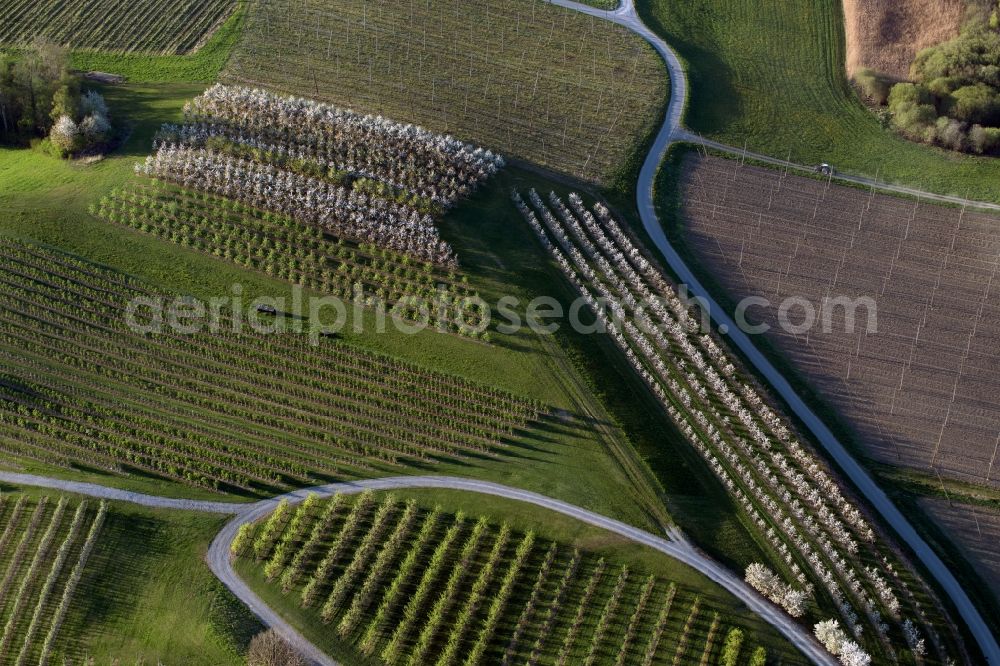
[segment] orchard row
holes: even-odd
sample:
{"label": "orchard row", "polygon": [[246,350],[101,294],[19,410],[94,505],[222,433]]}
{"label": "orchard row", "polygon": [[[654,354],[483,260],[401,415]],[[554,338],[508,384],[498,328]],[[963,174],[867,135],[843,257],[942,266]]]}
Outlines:
{"label": "orchard row", "polygon": [[47,496],[36,500],[23,495],[8,495],[0,499],[0,515],[4,526],[0,534],[0,618],[3,628],[0,637],[0,664],[20,666],[53,664],[54,655],[68,649],[59,640],[60,632],[91,554],[98,540],[107,509],[103,501],[95,508],[87,502],[74,503],[63,497],[53,503]]}
{"label": "orchard row", "polygon": [[125,311],[130,300],[155,296],[131,279],[67,256],[5,241],[1,245],[0,352],[5,360],[0,382],[0,445],[7,454],[64,466],[86,465],[119,473],[144,473],[212,488],[256,494],[350,476],[462,458],[503,456],[508,444],[543,413],[539,403],[327,339],[314,347],[304,335],[262,333],[245,326],[237,333],[226,318],[217,330],[191,334],[165,329],[157,334],[132,329]]}
{"label": "orchard row", "polygon": [[[727,652],[723,645],[723,619],[705,600],[655,576],[644,575],[629,566],[609,563],[603,557],[490,522],[487,518],[422,509],[413,501],[367,491],[353,498],[338,496],[323,501],[313,494],[296,506],[282,501],[266,519],[242,527],[231,547],[242,571],[261,584],[271,586],[320,621],[360,653],[386,664],[594,664],[714,663],[725,654],[739,655],[743,633],[736,628]],[[744,659],[763,664],[763,648],[745,651]]]}
{"label": "orchard row", "polygon": [[915,621],[934,637],[924,609],[889,560],[896,557],[876,539],[875,533],[816,458],[808,452],[781,417],[774,412],[752,384],[744,381],[719,342],[703,330],[690,309],[601,204],[588,211],[579,196],[571,194],[569,206],[553,194],[547,203],[532,190],[529,205],[515,193],[515,203],[566,276],[604,322],[613,339],[695,449],[706,461],[744,511],[792,580],[786,583],[776,576],[755,587],[795,617],[834,607],[859,642],[864,624],[875,629],[865,645],[888,655],[902,650],[923,651],[901,630],[906,620]]}
{"label": "orchard row", "polygon": [[378,246],[332,238],[321,228],[278,213],[268,212],[230,199],[161,182],[143,181],[111,192],[93,208],[93,213],[110,222],[121,224],[295,284],[365,306],[380,305],[406,321],[425,321],[431,328],[475,336],[482,315],[474,305],[479,301],[465,280],[428,262]]}

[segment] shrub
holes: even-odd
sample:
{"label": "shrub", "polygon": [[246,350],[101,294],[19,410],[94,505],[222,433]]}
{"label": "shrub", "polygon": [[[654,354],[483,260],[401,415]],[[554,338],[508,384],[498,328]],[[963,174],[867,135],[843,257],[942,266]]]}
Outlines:
{"label": "shrub", "polygon": [[984,124],[994,126],[1000,124],[1000,93],[995,88],[982,83],[960,87],[951,94],[951,104],[948,114],[962,121]]}
{"label": "shrub", "polygon": [[[987,134],[980,129],[966,133],[966,127],[971,124],[987,128],[1000,126],[1000,34],[989,29],[984,18],[969,23],[958,38],[921,51],[910,68],[913,82],[894,85],[888,96],[889,109],[896,127],[913,137],[954,149],[980,153],[989,152]],[[947,120],[937,119],[938,114]]]}
{"label": "shrub", "polygon": [[909,106],[914,106],[928,104],[932,103],[933,97],[925,86],[907,82],[902,82],[893,86],[888,97],[888,103],[891,111],[895,112]]}
{"label": "shrub", "polygon": [[255,636],[251,641],[246,654],[246,666],[305,666],[306,662],[300,654],[272,628]]}
{"label": "shrub", "polygon": [[741,649],[744,636],[743,631],[737,628],[733,628],[727,634],[719,662],[721,666],[737,666],[739,655]]}
{"label": "shrub", "polygon": [[995,146],[989,130],[1000,125],[1000,33],[988,29],[985,17],[968,23],[959,37],[919,52],[909,71],[915,83],[897,83],[889,93],[889,109],[895,126],[912,137],[931,143],[937,143],[953,150],[964,150],[981,154],[990,152]]}
{"label": "shrub", "polygon": [[962,85],[961,80],[955,77],[938,77],[927,83],[926,87],[929,92],[936,97],[944,99],[950,97],[951,93]]}
{"label": "shrub", "polygon": [[109,109],[102,95],[96,91],[92,90],[88,90],[80,99],[80,108],[83,115],[98,115],[106,117],[109,115]]}
{"label": "shrub", "polygon": [[[935,106],[928,104],[917,105],[908,106],[894,112],[893,119],[896,126],[905,132],[917,137],[924,138],[928,136],[928,130],[933,130],[937,117]],[[934,139],[933,131],[929,136]]]}
{"label": "shrub", "polygon": [[110,134],[111,126],[106,116],[97,112],[95,112],[90,115],[86,116],[79,126],[85,145],[90,146],[97,144],[104,143],[108,140]]}
{"label": "shrub", "polygon": [[941,77],[955,77],[971,83],[979,80],[980,72],[983,67],[997,64],[1000,60],[1000,35],[982,29],[980,25],[971,24],[957,38],[929,48],[918,53],[911,68],[911,76],[917,81],[928,81]]}
{"label": "shrub", "polygon": [[943,146],[958,151],[963,150],[966,144],[966,135],[963,124],[956,120],[945,116],[942,116],[937,119],[935,126],[935,133],[937,142]]}
{"label": "shrub", "polygon": [[910,83],[900,83],[893,86],[888,97],[888,107],[896,126],[903,131],[916,136],[923,136],[928,128],[932,127],[937,118],[937,111],[932,103],[933,97],[925,87]]}
{"label": "shrub", "polygon": [[64,155],[67,155],[79,149],[82,143],[82,137],[79,126],[67,115],[62,115],[58,119],[52,129],[49,137],[52,145]]}
{"label": "shrub", "polygon": [[749,666],[766,666],[766,649],[762,646],[758,646],[754,651],[749,662]]}
{"label": "shrub", "polygon": [[862,70],[855,75],[854,79],[864,95],[870,99],[876,104],[883,105],[887,103],[892,83],[888,78],[881,74],[871,69],[865,69]]}
{"label": "shrub", "polygon": [[70,84],[67,83],[60,86],[53,95],[52,107],[50,113],[52,120],[57,122],[63,115],[73,119],[79,118],[79,101]]}
{"label": "shrub", "polygon": [[968,147],[974,152],[981,154],[986,154],[997,151],[1000,147],[1000,128],[992,127],[984,127],[977,124],[970,129],[968,135]]}

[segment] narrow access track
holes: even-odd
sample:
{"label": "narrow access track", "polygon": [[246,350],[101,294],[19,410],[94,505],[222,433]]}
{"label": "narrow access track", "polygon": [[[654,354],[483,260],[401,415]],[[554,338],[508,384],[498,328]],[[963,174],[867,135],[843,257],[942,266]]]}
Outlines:
{"label": "narrow access track", "polygon": [[[678,57],[665,41],[644,25],[634,7],[634,0],[623,0],[617,10],[602,10],[568,0],[545,0],[553,4],[622,25],[646,40],[664,59],[670,79],[670,97],[664,121],[641,168],[636,191],[638,208],[644,228],[680,282],[686,285],[691,296],[702,299],[715,323],[741,351],[815,437],[867,500],[916,555],[957,609],[990,665],[1000,666],[1000,647],[976,607],[947,566],[915,529],[864,468],[847,450],[826,425],[806,404],[788,382],[703,286],[668,240],[656,214],[654,199],[655,179],[668,148],[675,142],[690,141],[736,154],[744,151],[726,145],[706,141],[684,129],[682,123],[688,100],[688,86],[686,74]],[[839,176],[839,179],[923,198],[983,208],[1000,208],[994,205],[924,192],[915,189],[876,183],[868,178]],[[779,164],[785,163],[756,153],[753,157]]]}
{"label": "narrow access track", "polygon": [[611,532],[646,546],[688,565],[725,589],[742,602],[752,611],[774,627],[812,662],[824,666],[836,666],[836,662],[811,634],[776,606],[759,595],[740,578],[699,551],[675,528],[665,538],[574,505],[539,494],[495,483],[447,476],[405,476],[337,483],[297,490],[283,495],[249,504],[163,498],[98,485],[24,474],[0,472],[0,482],[53,489],[111,500],[135,503],[146,507],[235,515],[224,527],[210,545],[207,560],[212,572],[267,626],[273,628],[312,663],[322,666],[338,666],[336,662],[303,636],[264,602],[234,571],[230,557],[231,545],[242,525],[261,519],[274,510],[283,499],[297,504],[313,493],[323,497],[339,494],[356,494],[365,490],[422,489],[449,489],[490,495],[532,504]]}
{"label": "narrow access track", "polygon": [[[899,194],[933,202],[975,208],[990,211],[1000,211],[1000,204],[972,200],[950,195],[937,194],[906,186],[882,182],[872,178],[844,173],[835,173],[830,176],[830,181],[847,183],[863,186],[895,194]],[[777,167],[792,169],[804,174],[815,174],[815,168],[794,163],[790,161],[739,148],[705,138],[680,127],[675,129],[673,136],[674,142],[687,142],[730,154],[736,157],[747,158]]]}

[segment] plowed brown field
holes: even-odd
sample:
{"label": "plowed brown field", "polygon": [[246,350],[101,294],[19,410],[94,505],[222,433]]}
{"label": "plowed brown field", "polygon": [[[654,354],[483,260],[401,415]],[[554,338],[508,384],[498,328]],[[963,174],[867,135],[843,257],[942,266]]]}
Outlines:
{"label": "plowed brown field", "polygon": [[948,501],[937,499],[924,499],[920,501],[921,508],[936,522],[946,536],[973,565],[976,571],[986,583],[994,596],[1000,600],[1000,555],[996,546],[1000,539],[1000,513],[983,508],[959,504],[950,505]]}
{"label": "plowed brown field", "polygon": [[[688,156],[682,181],[684,231],[688,248],[735,302],[746,296],[765,296],[774,306],[750,308],[751,321],[762,321],[774,327],[765,335],[851,428],[872,457],[889,464],[937,471],[946,476],[981,483],[1000,484],[1000,466],[996,462],[1000,424],[1000,218],[872,193],[729,161]],[[847,333],[842,309],[835,310],[830,333],[817,328],[796,335],[778,328],[778,305],[788,297],[805,298],[818,312],[825,297],[870,297],[877,306],[877,332],[866,332],[867,312],[859,308],[855,330]],[[803,307],[794,307],[790,317],[794,324],[803,321]]]}

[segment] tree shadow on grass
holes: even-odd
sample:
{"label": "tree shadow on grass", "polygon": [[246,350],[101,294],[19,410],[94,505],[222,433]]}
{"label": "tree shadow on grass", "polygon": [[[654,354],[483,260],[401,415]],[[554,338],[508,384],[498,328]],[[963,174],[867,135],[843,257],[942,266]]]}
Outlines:
{"label": "tree shadow on grass", "polygon": [[157,557],[170,551],[164,540],[162,521],[131,513],[123,513],[113,510],[108,513],[96,547],[88,562],[75,594],[61,634],[61,651],[67,656],[83,654],[99,628],[112,625],[115,618],[132,617],[140,597],[133,592],[142,589],[151,572],[151,566]]}
{"label": "tree shadow on grass", "polygon": [[[143,157],[151,153],[153,138],[163,123],[179,121],[181,104],[177,103],[176,108],[164,101],[162,90],[156,87],[144,87],[133,85],[89,85],[98,89],[105,97],[109,105],[113,122],[117,127],[128,127],[128,138],[112,152],[110,156]],[[184,98],[197,96],[197,87],[193,86],[179,93]]]}
{"label": "tree shadow on grass", "polygon": [[689,110],[685,118],[687,125],[697,132],[710,133],[724,132],[742,118],[743,108],[742,98],[736,88],[733,69],[714,50],[686,41],[681,41],[672,45],[682,54],[688,64],[689,96]]}

